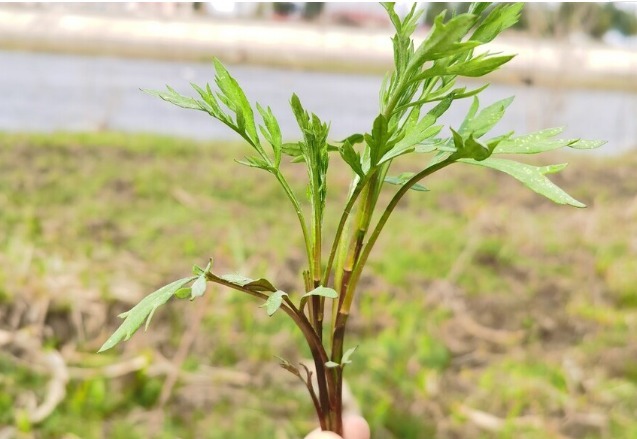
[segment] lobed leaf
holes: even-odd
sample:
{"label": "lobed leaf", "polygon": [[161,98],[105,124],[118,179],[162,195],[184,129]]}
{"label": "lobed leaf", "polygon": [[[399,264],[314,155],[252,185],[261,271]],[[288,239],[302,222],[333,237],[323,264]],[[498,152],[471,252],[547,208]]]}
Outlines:
{"label": "lobed leaf", "polygon": [[604,144],[604,141],[554,138],[564,130],[561,128],[551,128],[524,135],[510,138],[504,140],[495,148],[494,153],[501,154],[534,154],[554,150],[564,147],[568,147],[576,149],[594,149]]}
{"label": "lobed leaf", "polygon": [[437,116],[430,113],[428,114],[415,124],[406,124],[404,131],[404,136],[380,159],[379,164],[384,163],[394,158],[407,153],[412,152],[417,145],[439,133],[442,127],[441,125],[433,125],[437,118]]}
{"label": "lobed leaf", "polygon": [[353,147],[349,140],[345,140],[345,141],[339,150],[340,154],[343,159],[351,168],[356,174],[360,176],[364,176],[364,172],[362,168],[360,155]]}
{"label": "lobed leaf", "polygon": [[385,152],[391,135],[388,125],[388,120],[383,114],[379,114],[374,121],[371,134],[365,134],[365,140],[369,148],[371,165],[375,166],[379,161]]}
{"label": "lobed leaf", "polygon": [[473,58],[466,62],[449,66],[446,70],[446,74],[450,74],[468,77],[479,77],[487,74],[495,70],[515,57],[514,55],[489,56],[489,53],[485,53]]}
{"label": "lobed leaf", "polygon": [[514,98],[513,96],[496,102],[484,108],[476,115],[479,104],[478,98],[474,96],[474,100],[466,117],[458,131],[462,136],[473,134],[474,138],[479,138],[485,134],[498,123],[503,116],[507,107],[510,105]]}
{"label": "lobed leaf", "polygon": [[175,281],[161,288],[147,296],[131,309],[128,311],[119,315],[120,318],[125,318],[124,322],[118,328],[107,340],[97,352],[102,352],[110,349],[122,341],[128,340],[137,331],[144,321],[148,325],[156,309],[167,302],[173,295],[188,283],[196,279],[196,277],[192,276]]}
{"label": "lobed leaf", "polygon": [[445,23],[444,18],[445,13],[443,12],[435,18],[433,26],[428,36],[418,48],[410,62],[410,67],[422,66],[427,61],[449,56],[455,53],[468,50],[480,44],[481,43],[471,41],[461,42],[460,41],[474,25],[478,18],[478,16],[471,14],[461,14],[454,17]]}
{"label": "lobed leaf", "polygon": [[216,72],[215,81],[219,88],[222,92],[224,97],[223,101],[236,115],[237,126],[242,130],[244,130],[248,136],[253,142],[258,143],[258,137],[252,108],[245,94],[235,79],[231,76],[227,70],[216,57],[213,62]]}
{"label": "lobed leaf", "polygon": [[160,91],[156,90],[142,89],[144,92],[153,96],[156,96],[168,102],[183,108],[189,109],[193,109],[202,111],[206,111],[200,102],[193,98],[181,95],[172,88],[170,86],[166,86],[168,91]]}
{"label": "lobed leaf", "polygon": [[281,161],[282,145],[282,136],[279,124],[270,107],[264,108],[257,103],[257,108],[262,117],[266,127],[260,127],[262,133],[271,146],[272,146],[275,158],[275,166],[278,167]]}
{"label": "lobed leaf", "polygon": [[474,165],[478,165],[494,169],[508,174],[516,179],[532,190],[542,195],[559,204],[565,204],[577,207],[585,207],[585,205],[572,197],[544,176],[547,174],[556,172],[564,168],[566,164],[539,167],[509,160],[494,158],[490,157],[482,161],[478,161],[471,159],[461,159],[458,161]]}
{"label": "lobed leaf", "polygon": [[493,11],[484,18],[471,37],[471,40],[479,41],[482,43],[486,43],[491,41],[504,30],[516,24],[520,18],[520,14],[524,5],[523,3],[503,4],[496,5]]}
{"label": "lobed leaf", "polygon": [[[395,177],[389,176],[385,177],[384,182],[394,185],[402,186],[417,174],[411,172],[405,172]],[[410,189],[421,192],[425,192],[430,191],[426,187],[416,182]]]}

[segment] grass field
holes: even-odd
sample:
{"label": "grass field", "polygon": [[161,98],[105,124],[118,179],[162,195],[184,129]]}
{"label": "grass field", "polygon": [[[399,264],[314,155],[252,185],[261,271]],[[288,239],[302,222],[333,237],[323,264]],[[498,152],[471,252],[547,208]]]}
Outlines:
{"label": "grass field", "polygon": [[[159,286],[188,274],[193,266],[215,257],[215,272],[270,278],[281,290],[298,291],[304,254],[294,215],[268,174],[232,163],[246,152],[240,144],[215,144],[146,135],[60,133],[49,135],[0,134],[0,437],[39,438],[299,438],[315,426],[312,409],[303,387],[278,366],[275,354],[294,361],[310,356],[282,312],[270,319],[255,300],[216,288],[194,304],[176,300],[157,312],[148,333],[139,333],[121,347],[100,355],[94,354],[118,323],[116,315]],[[345,375],[377,439],[393,438],[630,439],[637,437],[637,236],[637,153],[618,157],[576,154],[549,157],[572,165],[553,179],[590,207],[580,210],[551,204],[506,176],[458,164],[425,183],[432,192],[410,194],[392,218],[372,257],[345,343],[361,345]],[[345,169],[333,164],[327,225],[333,231],[349,177]],[[287,164],[294,188],[302,194],[303,169]]]}

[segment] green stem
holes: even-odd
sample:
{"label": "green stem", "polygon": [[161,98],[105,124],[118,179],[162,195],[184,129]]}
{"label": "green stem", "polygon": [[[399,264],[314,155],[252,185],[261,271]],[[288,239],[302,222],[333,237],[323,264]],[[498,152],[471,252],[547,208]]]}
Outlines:
{"label": "green stem", "polygon": [[365,179],[359,180],[347,202],[340,219],[331,248],[329,258],[322,279],[322,285],[327,286],[333,266],[335,256],[338,250],[344,228],[353,207],[368,179],[366,175]]}
{"label": "green stem", "polygon": [[311,238],[308,230],[303,212],[296,198],[287,181],[279,169],[274,168],[272,171],[284,190],[287,196],[294,208],[296,213],[301,227],[306,249],[306,254],[309,267],[312,267],[312,251]]}
{"label": "green stem", "polygon": [[355,289],[360,277],[362,270],[366,263],[370,253],[388,219],[398,203],[411,187],[415,185],[420,180],[449,165],[456,160],[449,156],[448,158],[432,165],[417,174],[405,183],[396,193],[386,208],[370,236],[369,240],[362,251],[350,278],[348,289],[345,293],[345,297],[342,309],[345,316],[349,313]]}

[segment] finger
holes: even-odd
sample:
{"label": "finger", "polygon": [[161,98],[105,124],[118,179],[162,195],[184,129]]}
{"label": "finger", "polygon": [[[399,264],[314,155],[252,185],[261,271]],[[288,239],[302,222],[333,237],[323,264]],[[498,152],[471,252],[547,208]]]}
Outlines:
{"label": "finger", "polygon": [[343,421],[344,435],[344,439],[370,439],[371,435],[369,426],[365,419],[359,416],[348,415],[344,417]]}
{"label": "finger", "polygon": [[332,432],[328,432],[319,430],[315,430],[307,436],[306,437],[305,439],[343,439],[338,435]]}

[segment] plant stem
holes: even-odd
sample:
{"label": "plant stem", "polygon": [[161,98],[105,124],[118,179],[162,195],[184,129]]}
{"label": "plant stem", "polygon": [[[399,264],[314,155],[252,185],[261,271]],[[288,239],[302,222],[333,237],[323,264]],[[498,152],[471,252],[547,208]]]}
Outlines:
{"label": "plant stem", "polygon": [[[319,406],[315,405],[321,426],[325,425],[327,429],[342,435],[342,424],[341,411],[335,411],[339,406],[340,394],[336,394],[333,390],[337,388],[336,380],[333,374],[326,370],[325,365],[329,360],[321,341],[310,323],[305,316],[286,295],[281,308],[291,318],[302,332],[310,349],[314,360],[319,391]],[[207,280],[243,292],[260,299],[267,300],[268,295],[262,292],[251,290],[223,279],[209,272],[205,275]]]}
{"label": "plant stem", "polygon": [[335,256],[337,252],[345,225],[349,217],[351,211],[355,203],[368,180],[367,176],[365,179],[361,179],[355,187],[347,202],[340,219],[331,248],[326,268],[325,269],[322,280],[322,285],[326,286],[328,284],[334,261]]}
{"label": "plant stem", "polygon": [[[372,232],[369,240],[365,246],[355,267],[348,286],[349,289],[355,290],[361,274],[362,270],[366,263],[370,253],[388,219],[398,203],[411,187],[424,178],[440,170],[454,162],[454,158],[451,156],[428,167],[414,176],[403,185],[392,198]],[[346,293],[343,309],[346,315],[349,313],[353,294]]]}
{"label": "plant stem", "polygon": [[294,208],[298,218],[304,239],[307,259],[309,267],[312,267],[312,249],[311,240],[303,212],[298,202],[287,181],[279,169],[274,168],[273,173],[281,185]]}

